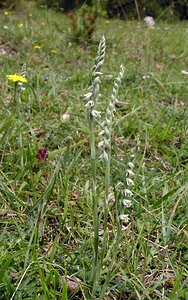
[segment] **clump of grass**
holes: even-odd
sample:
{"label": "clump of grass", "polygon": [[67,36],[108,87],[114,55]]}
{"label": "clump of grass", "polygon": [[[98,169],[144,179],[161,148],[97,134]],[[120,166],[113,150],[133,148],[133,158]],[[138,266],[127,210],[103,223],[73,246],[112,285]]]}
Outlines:
{"label": "clump of grass", "polygon": [[93,35],[96,29],[96,25],[98,14],[97,10],[93,7],[88,7],[87,5],[83,4],[76,13],[71,11],[67,14],[70,20],[72,35],[73,40],[77,42],[87,41],[91,41]]}

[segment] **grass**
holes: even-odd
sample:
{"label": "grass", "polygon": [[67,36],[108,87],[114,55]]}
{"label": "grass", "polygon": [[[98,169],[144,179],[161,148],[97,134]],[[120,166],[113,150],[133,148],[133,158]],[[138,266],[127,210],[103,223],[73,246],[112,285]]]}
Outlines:
{"label": "grass", "polygon": [[[125,171],[132,154],[136,152],[135,167],[134,204],[127,212],[130,216],[130,224],[123,224],[122,237],[113,271],[109,274],[111,256],[106,258],[95,295],[95,299],[100,299],[101,291],[105,279],[109,275],[107,290],[102,299],[161,299],[184,300],[188,299],[187,277],[187,241],[188,237],[187,216],[187,175],[188,145],[187,138],[188,122],[187,99],[187,75],[182,74],[180,70],[186,70],[188,49],[186,22],[167,23],[158,21],[154,29],[150,29],[142,22],[110,20],[99,19],[92,43],[74,43],[71,38],[69,19],[64,14],[37,8],[29,2],[22,10],[5,15],[1,10],[0,60],[1,70],[0,86],[1,103],[0,146],[1,159],[0,180],[0,242],[0,299],[92,299],[89,282],[93,252],[92,246],[93,242],[92,216],[90,181],[90,158],[89,135],[85,103],[82,97],[87,91],[99,41],[103,34],[106,39],[106,54],[103,70],[101,90],[98,107],[102,112],[103,120],[115,78],[122,63],[125,68],[125,73],[119,93],[120,102],[116,108],[112,135],[111,186],[116,186],[118,182],[125,182]],[[6,80],[6,75],[17,73],[26,62],[28,86],[19,98],[21,103],[14,102],[14,83]],[[97,185],[98,210],[103,210],[104,188],[104,172],[102,163],[98,163]],[[109,208],[108,223],[108,246],[112,245],[116,233],[115,206],[113,202]],[[48,149],[48,160],[40,163],[35,157],[40,146]],[[65,121],[62,116],[67,112],[71,118]],[[103,234],[102,228],[98,228],[100,242]],[[96,128],[96,144],[100,141]],[[34,45],[40,45],[41,49],[35,49]]]}

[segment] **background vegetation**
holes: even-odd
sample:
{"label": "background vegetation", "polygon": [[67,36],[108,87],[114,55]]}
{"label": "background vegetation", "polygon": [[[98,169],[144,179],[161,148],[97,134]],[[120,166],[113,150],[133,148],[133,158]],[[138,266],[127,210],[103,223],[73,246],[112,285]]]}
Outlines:
{"label": "background vegetation", "polygon": [[[79,8],[83,5],[93,6],[97,6],[100,13],[106,14],[110,17],[119,17],[125,19],[135,18],[137,19],[142,18],[147,15],[151,15],[155,18],[159,18],[174,19],[174,18],[181,19],[188,19],[188,5],[187,0],[125,0],[68,0],[36,0],[37,3],[45,5],[49,8],[55,8],[61,10],[65,12]],[[0,1],[0,7],[14,7],[20,2],[25,0],[8,0],[6,1]]]}
{"label": "background vegetation", "polygon": [[[155,27],[150,28],[143,22],[118,20],[99,17],[96,22],[96,28],[89,43],[81,35],[78,44],[73,38],[69,17],[59,12],[41,7],[36,7],[34,3],[25,1],[17,10],[0,10],[0,64],[1,68],[0,85],[0,157],[1,161],[0,178],[0,300],[20,299],[91,299],[91,287],[88,280],[91,270],[93,235],[92,227],[93,219],[90,197],[90,163],[89,136],[84,96],[91,82],[91,74],[99,41],[103,34],[106,38],[107,48],[103,70],[101,89],[98,108],[101,112],[101,120],[104,119],[105,109],[109,100],[114,80],[122,63],[125,67],[125,73],[119,93],[116,109],[112,137],[112,188],[119,182],[125,182],[125,172],[134,152],[135,155],[134,201],[132,207],[126,210],[130,220],[124,223],[122,229],[122,238],[115,265],[103,299],[188,300],[187,244],[188,239],[187,210],[188,186],[188,140],[187,80],[188,52],[187,25],[186,21],[178,22],[156,21]],[[24,72],[27,79],[26,89],[17,91],[19,98],[15,97],[15,84],[7,79],[6,75]],[[103,180],[104,172],[103,165],[99,162],[97,179],[99,186],[97,193],[99,212],[103,211],[104,185]],[[112,196],[108,221],[108,244],[111,245],[116,232],[114,200]],[[105,279],[109,272],[110,258],[107,257],[94,299],[100,299],[101,291]],[[46,149],[48,157],[43,160],[39,159],[39,149]],[[100,143],[99,128],[94,130],[96,141]],[[100,227],[100,240],[104,234]]]}

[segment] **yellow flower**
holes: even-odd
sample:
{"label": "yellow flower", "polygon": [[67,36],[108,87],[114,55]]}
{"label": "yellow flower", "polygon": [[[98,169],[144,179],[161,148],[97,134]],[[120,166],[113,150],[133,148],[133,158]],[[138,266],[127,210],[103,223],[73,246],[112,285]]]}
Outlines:
{"label": "yellow flower", "polygon": [[57,54],[58,52],[58,51],[53,49],[52,48],[51,53]]}
{"label": "yellow flower", "polygon": [[22,23],[21,23],[17,26],[22,27],[25,25]]}
{"label": "yellow flower", "polygon": [[6,11],[5,10],[4,15],[8,15],[10,13]]}
{"label": "yellow flower", "polygon": [[7,80],[10,80],[14,82],[21,82],[26,83],[29,81],[25,80],[27,79],[22,76],[17,74],[12,74],[14,75],[7,75],[5,76],[9,79]]}
{"label": "yellow flower", "polygon": [[108,20],[106,20],[105,23],[108,24],[111,22]]}
{"label": "yellow flower", "polygon": [[39,45],[34,45],[35,50],[36,49],[40,49],[42,47]]}
{"label": "yellow flower", "polygon": [[29,13],[28,16],[31,17],[32,17],[32,13]]}

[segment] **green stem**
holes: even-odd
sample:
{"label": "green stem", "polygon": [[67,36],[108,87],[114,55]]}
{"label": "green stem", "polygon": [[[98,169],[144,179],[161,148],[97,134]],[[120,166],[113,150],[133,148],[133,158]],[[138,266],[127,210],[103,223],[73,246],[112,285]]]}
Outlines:
{"label": "green stem", "polygon": [[91,275],[90,281],[93,288],[93,292],[94,292],[96,288],[97,278],[96,273],[97,275],[98,259],[98,255],[99,235],[99,227],[98,214],[98,210],[96,192],[96,152],[95,143],[94,126],[94,122],[93,117],[91,114],[89,117],[90,141],[91,155],[91,162],[92,190],[92,202],[93,216],[94,236],[94,240],[93,247],[94,245],[93,261]]}
{"label": "green stem", "polygon": [[121,229],[119,226],[116,237],[116,241],[115,241],[112,254],[111,263],[108,270],[108,274],[107,275],[104,283],[103,284],[102,290],[100,296],[102,300],[103,298],[103,297],[106,291],[108,285],[111,278],[111,277],[114,267],[118,252],[120,242],[121,238]]}
{"label": "green stem", "polygon": [[17,82],[15,82],[14,89],[13,104],[13,112],[15,116],[16,114],[18,109],[17,96]]}
{"label": "green stem", "polygon": [[[110,184],[110,173],[111,155],[111,146],[110,144],[110,148],[108,152],[108,161],[106,162],[105,175],[105,191],[104,208],[104,221],[103,230],[104,230],[102,243],[101,260],[101,267],[102,269],[103,261],[105,256],[105,252],[107,247],[107,242],[108,234],[107,236],[108,220],[108,203]],[[111,141],[111,136],[109,140]]]}
{"label": "green stem", "polygon": [[17,82],[15,82],[14,93],[14,103],[16,103],[16,99],[17,89]]}
{"label": "green stem", "polygon": [[[102,290],[100,296],[102,300],[105,293],[109,282],[111,278],[111,275],[113,271],[115,263],[118,253],[119,246],[121,239],[122,228],[121,223],[119,219],[119,217],[121,210],[119,203],[119,199],[117,200],[116,201],[116,215],[117,227],[117,232],[114,244],[113,245],[110,252],[112,253],[111,262],[109,267],[107,277],[106,275],[105,281],[103,284]],[[117,195],[116,196],[117,198]]]}
{"label": "green stem", "polygon": [[150,29],[148,27],[147,34],[147,39],[146,37],[147,42],[146,55],[146,69],[147,67],[146,71],[146,75],[149,71],[150,65],[150,31],[149,33]]}

